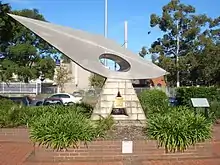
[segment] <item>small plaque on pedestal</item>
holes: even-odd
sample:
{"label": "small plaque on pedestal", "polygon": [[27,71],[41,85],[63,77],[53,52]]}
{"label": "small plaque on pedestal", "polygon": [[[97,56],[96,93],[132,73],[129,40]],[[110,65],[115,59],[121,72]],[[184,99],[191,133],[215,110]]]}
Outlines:
{"label": "small plaque on pedestal", "polygon": [[125,105],[124,100],[119,91],[115,99],[113,107],[111,114],[114,115],[126,115],[127,116]]}

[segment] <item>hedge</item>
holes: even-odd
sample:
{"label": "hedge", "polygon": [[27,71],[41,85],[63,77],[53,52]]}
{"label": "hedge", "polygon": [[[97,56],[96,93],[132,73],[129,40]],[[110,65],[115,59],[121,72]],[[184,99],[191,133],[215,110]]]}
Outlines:
{"label": "hedge", "polygon": [[220,89],[216,87],[179,87],[181,88],[177,88],[177,92],[176,96],[178,101],[178,104],[181,105],[191,106],[191,102],[190,99],[193,98],[207,98],[209,102],[210,103],[215,100],[220,101]]}
{"label": "hedge", "polygon": [[[44,114],[44,113],[53,111],[55,109],[59,108],[59,106],[23,106],[16,103],[8,99],[0,99],[0,128],[5,128],[23,126],[27,126],[31,123],[37,118]],[[69,109],[72,111],[76,111],[82,113],[86,118],[90,118],[92,113],[92,110],[93,108],[85,103],[81,103],[83,104],[78,104],[66,107],[62,106],[64,111],[66,110],[64,109]]]}
{"label": "hedge", "polygon": [[138,94],[138,97],[142,107],[144,111],[146,116],[156,113],[163,113],[167,111],[169,103],[167,95],[161,90],[155,89],[151,89],[153,90],[145,90]]}

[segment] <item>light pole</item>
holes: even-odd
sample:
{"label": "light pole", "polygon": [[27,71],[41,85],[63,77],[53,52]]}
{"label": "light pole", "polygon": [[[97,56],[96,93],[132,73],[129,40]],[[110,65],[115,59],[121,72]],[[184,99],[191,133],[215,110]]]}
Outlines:
{"label": "light pole", "polygon": [[[124,46],[125,49],[127,49],[127,48],[128,44],[127,46],[128,42],[128,22],[126,21],[124,21],[124,42],[122,46]],[[114,62],[115,64],[115,68],[114,68],[116,72],[117,68],[117,63],[115,62]]]}
{"label": "light pole", "polygon": [[179,22],[177,20],[177,35],[176,40],[177,44],[176,42],[177,46],[176,51],[176,62],[177,72],[176,79],[177,77],[177,82],[176,86],[179,87],[180,87],[180,81],[179,78],[180,80],[179,73],[179,56],[178,58],[179,54],[179,46],[180,48],[179,43],[180,45],[179,36],[179,24],[178,26]]}
{"label": "light pole", "polygon": [[128,23],[126,20],[124,23],[124,45],[125,49],[127,49],[128,39]]}
{"label": "light pole", "polygon": [[[104,35],[107,39],[108,35],[107,37],[108,33],[108,0],[105,0],[105,14],[104,27]],[[107,59],[104,58],[104,65],[107,66]]]}

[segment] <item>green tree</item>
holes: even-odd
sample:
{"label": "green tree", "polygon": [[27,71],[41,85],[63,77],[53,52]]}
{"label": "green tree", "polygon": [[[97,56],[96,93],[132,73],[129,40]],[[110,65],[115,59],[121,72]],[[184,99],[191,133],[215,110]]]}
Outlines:
{"label": "green tree", "polygon": [[5,82],[10,81],[13,75],[13,71],[15,70],[15,65],[11,65],[12,63],[11,61],[6,59],[6,61],[4,58],[6,54],[6,48],[7,48],[9,44],[9,40],[11,39],[13,35],[13,30],[12,32],[13,26],[13,22],[9,21],[9,17],[6,13],[10,12],[11,10],[11,8],[9,4],[3,4],[0,0],[0,80],[5,81]]}
{"label": "green tree", "polygon": [[63,54],[62,53],[61,58],[62,62],[65,63],[70,63],[71,61],[71,59],[67,56]]}
{"label": "green tree", "polygon": [[43,75],[46,78],[53,79],[54,77],[55,69],[52,68],[56,68],[56,63],[55,65],[54,59],[51,58],[51,56],[47,55],[45,56],[44,56],[40,58],[38,58],[36,65],[35,65],[38,72],[37,75],[38,78],[40,76],[39,73]]}
{"label": "green tree", "polygon": [[197,72],[200,71],[200,74],[203,79],[203,83],[206,85],[220,85],[220,17],[217,18],[212,20],[209,26],[210,27],[206,29],[203,34],[199,36],[198,44],[201,48],[197,51],[201,54],[197,57],[198,64],[196,68]]}
{"label": "green tree", "polygon": [[144,58],[148,53],[146,47],[144,45],[141,49],[141,51],[139,53],[140,56]]}
{"label": "green tree", "polygon": [[19,23],[8,16],[7,13],[11,13],[22,16],[40,20],[42,21],[46,21],[43,15],[36,9],[31,10],[27,9],[11,11],[11,8],[9,4],[4,4],[0,3],[0,13],[1,17],[0,18],[4,22],[0,21],[0,46],[1,58],[0,62],[1,66],[0,71],[0,77],[2,81],[13,81],[12,77],[13,74],[17,75],[20,81],[28,82],[29,80],[39,78],[40,74],[44,74],[45,78],[53,78],[55,66],[55,62],[50,55],[57,52],[57,50]]}
{"label": "green tree", "polygon": [[202,46],[200,42],[202,35],[204,38],[204,34],[207,33],[207,26],[213,24],[212,28],[217,26],[217,20],[214,21],[210,18],[204,14],[195,14],[196,11],[194,7],[190,5],[181,4],[180,0],[171,0],[167,5],[163,6],[162,11],[162,15],[159,16],[155,14],[151,14],[151,22],[150,20],[151,27],[158,27],[165,34],[154,42],[153,42],[150,49],[149,48],[150,53],[155,54],[159,56],[159,61],[158,65],[170,72],[170,75],[168,75],[168,79],[173,86],[176,82],[176,77],[178,70],[180,73],[180,82],[182,83],[190,78],[192,79],[188,81],[199,81],[196,77],[200,77],[199,73],[194,71],[198,70],[197,69],[198,65],[194,65],[198,62],[197,55],[203,51]]}
{"label": "green tree", "polygon": [[103,86],[106,79],[106,78],[103,77],[97,74],[91,74],[91,76],[89,78],[90,86],[91,86],[95,88],[102,88],[102,86]]}
{"label": "green tree", "polygon": [[63,65],[59,65],[61,66],[56,69],[57,73],[56,76],[55,81],[58,86],[58,87],[60,90],[60,92],[64,92],[64,87],[65,83],[69,82],[72,78],[70,75],[70,73],[68,69]]}
{"label": "green tree", "polygon": [[7,48],[9,39],[11,38],[13,34],[12,31],[12,26],[13,26],[12,22],[8,21],[9,17],[9,16],[5,14],[11,11],[11,6],[10,8],[9,4],[3,4],[0,0],[0,53],[4,53],[6,48]]}

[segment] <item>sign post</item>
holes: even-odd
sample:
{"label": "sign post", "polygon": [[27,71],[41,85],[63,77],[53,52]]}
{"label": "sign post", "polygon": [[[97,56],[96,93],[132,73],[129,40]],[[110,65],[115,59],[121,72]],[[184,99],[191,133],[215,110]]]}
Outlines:
{"label": "sign post", "polygon": [[191,98],[191,100],[192,104],[195,109],[195,115],[196,113],[196,108],[204,108],[205,110],[205,117],[208,118],[208,109],[210,106],[208,101],[207,98]]}

